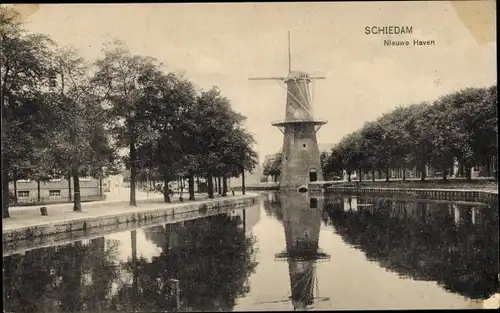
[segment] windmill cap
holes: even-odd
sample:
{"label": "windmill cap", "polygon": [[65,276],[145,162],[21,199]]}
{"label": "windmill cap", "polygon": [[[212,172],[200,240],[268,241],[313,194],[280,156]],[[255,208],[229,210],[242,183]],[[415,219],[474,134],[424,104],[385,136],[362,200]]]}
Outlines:
{"label": "windmill cap", "polygon": [[287,80],[289,80],[294,79],[292,80],[299,79],[308,79],[309,81],[309,75],[306,73],[302,71],[291,71],[288,75],[286,79]]}

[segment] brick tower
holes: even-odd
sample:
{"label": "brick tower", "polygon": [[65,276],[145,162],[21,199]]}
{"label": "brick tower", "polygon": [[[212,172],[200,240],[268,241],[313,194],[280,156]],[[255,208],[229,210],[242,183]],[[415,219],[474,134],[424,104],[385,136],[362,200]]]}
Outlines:
{"label": "brick tower", "polygon": [[285,119],[281,121],[273,122],[272,125],[278,127],[284,135],[280,181],[280,190],[295,190],[301,186],[307,185],[311,181],[323,180],[323,177],[320,160],[320,155],[317,142],[316,133],[326,121],[318,120],[313,117],[311,106],[312,98],[312,93],[310,87],[312,80],[319,79],[324,79],[324,77],[313,77],[304,72],[291,70],[290,32],[288,34],[288,40],[289,72],[287,77],[273,77],[251,78],[249,80],[272,80],[283,81],[286,86],[282,86],[287,92],[285,111]]}

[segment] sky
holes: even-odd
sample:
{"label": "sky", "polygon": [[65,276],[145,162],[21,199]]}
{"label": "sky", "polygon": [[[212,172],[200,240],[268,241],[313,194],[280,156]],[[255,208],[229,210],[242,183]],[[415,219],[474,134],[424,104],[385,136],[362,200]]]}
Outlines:
{"label": "sky", "polygon": [[[248,77],[271,76],[286,76],[288,70],[287,47],[287,31],[291,30],[292,69],[326,76],[326,80],[317,81],[314,85],[312,108],[315,117],[329,121],[317,133],[318,142],[322,145],[336,143],[344,136],[358,129],[367,121],[373,120],[398,106],[436,100],[439,96],[468,87],[485,87],[496,83],[496,37],[495,4],[491,1],[429,1],[410,2],[257,3],[153,4],[84,4],[78,5],[40,4],[25,21],[28,31],[49,34],[60,46],[73,45],[90,61],[100,57],[103,43],[118,38],[124,41],[133,53],[152,56],[164,63],[168,71],[181,72],[204,90],[216,85],[232,103],[234,109],[247,117],[246,128],[254,135],[261,161],[268,154],[280,151],[283,143],[283,134],[271,125],[272,121],[284,119],[285,111],[285,91],[275,81],[249,81]],[[365,35],[365,26],[412,26],[412,35]],[[383,40],[415,40],[435,40],[434,46],[386,47]]]}

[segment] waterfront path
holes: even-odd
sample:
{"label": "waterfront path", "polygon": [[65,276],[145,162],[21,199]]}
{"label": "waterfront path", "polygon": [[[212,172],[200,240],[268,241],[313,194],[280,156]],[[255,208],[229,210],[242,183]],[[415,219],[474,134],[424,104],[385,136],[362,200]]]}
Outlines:
{"label": "waterfront path", "polygon": [[[164,203],[162,194],[154,194],[149,198],[145,198],[144,195],[137,196],[136,207],[129,206],[129,201],[119,197],[115,199],[106,201],[99,201],[82,203],[82,212],[73,212],[73,207],[72,203],[57,204],[49,205],[40,205],[29,207],[14,207],[10,208],[11,217],[3,219],[3,231],[8,232],[17,229],[38,225],[44,225],[88,218],[93,218],[124,213],[142,212],[157,209],[180,208],[197,202],[214,200],[208,198],[208,194],[195,194],[196,200],[192,201],[187,200],[188,196],[184,196],[184,202],[180,202],[178,195],[172,196],[172,203]],[[245,196],[238,192],[234,196],[230,193],[223,199],[232,199],[237,200],[256,196],[255,194],[249,193]],[[47,207],[48,212],[48,216],[41,216],[39,208],[43,206]],[[214,199],[223,198],[216,194]],[[125,191],[122,195],[128,195]],[[128,187],[123,189],[129,191]]]}

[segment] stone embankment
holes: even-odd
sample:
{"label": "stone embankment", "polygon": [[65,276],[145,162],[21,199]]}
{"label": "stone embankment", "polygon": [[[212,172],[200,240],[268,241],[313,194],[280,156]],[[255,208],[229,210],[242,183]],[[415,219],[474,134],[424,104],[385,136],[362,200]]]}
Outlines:
{"label": "stone embankment", "polygon": [[39,222],[28,225],[17,224],[3,225],[3,254],[29,247],[35,247],[45,244],[52,244],[67,240],[75,240],[117,231],[121,230],[134,229],[150,225],[173,223],[223,213],[234,209],[248,207],[258,203],[258,194],[249,194],[224,198],[220,198],[189,202],[152,204],[145,207],[134,207],[124,206],[120,209],[115,208],[107,214],[103,211],[87,215],[83,217],[77,213],[68,213],[58,220],[44,221],[44,217],[40,217]]}
{"label": "stone embankment", "polygon": [[[277,183],[264,183],[256,185],[251,185],[245,186],[245,190],[256,191],[274,191],[279,190],[279,184]],[[240,186],[236,186],[232,188],[236,191],[239,191],[243,188]]]}
{"label": "stone embankment", "polygon": [[388,197],[395,197],[402,196],[420,199],[445,200],[456,201],[464,201],[490,203],[494,203],[498,202],[498,191],[475,190],[459,189],[408,188],[392,188],[366,187],[334,186],[324,182],[315,182],[309,184],[309,191],[322,191],[326,193],[343,193],[361,195],[374,195]]}

